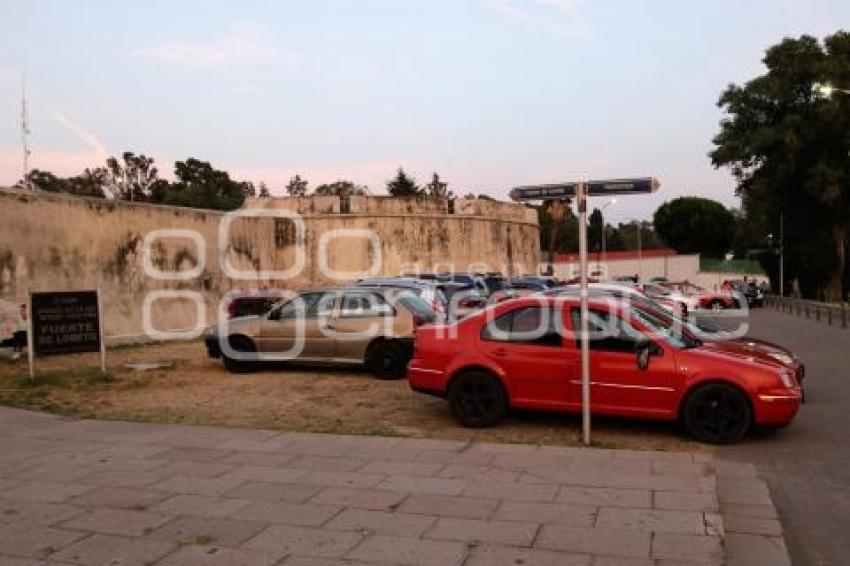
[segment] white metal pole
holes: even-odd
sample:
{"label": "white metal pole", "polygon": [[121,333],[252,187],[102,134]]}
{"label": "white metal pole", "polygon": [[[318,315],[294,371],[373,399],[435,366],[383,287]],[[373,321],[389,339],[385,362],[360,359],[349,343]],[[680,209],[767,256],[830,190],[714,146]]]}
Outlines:
{"label": "white metal pole", "polygon": [[587,224],[587,209],[586,186],[583,182],[577,185],[576,192],[579,214],[579,242],[580,264],[580,281],[581,289],[580,293],[581,313],[580,319],[581,331],[580,341],[581,351],[582,391],[582,408],[583,442],[587,445],[591,444],[590,391],[589,337],[588,308],[588,283]]}
{"label": "white metal pole", "polygon": [[642,249],[641,234],[642,228],[641,223],[639,220],[637,223],[637,235],[638,255],[638,259],[639,275],[642,280],[643,278],[642,261]]}

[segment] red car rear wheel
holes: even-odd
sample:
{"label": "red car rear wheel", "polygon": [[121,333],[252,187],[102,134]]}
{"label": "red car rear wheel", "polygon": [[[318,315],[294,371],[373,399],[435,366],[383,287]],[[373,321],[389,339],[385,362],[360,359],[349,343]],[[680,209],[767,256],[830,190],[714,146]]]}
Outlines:
{"label": "red car rear wheel", "polygon": [[450,409],[455,418],[464,426],[472,428],[482,428],[494,425],[506,415],[508,407],[507,397],[500,381],[490,374],[483,371],[474,370],[463,373],[454,379],[448,393],[448,398]]}

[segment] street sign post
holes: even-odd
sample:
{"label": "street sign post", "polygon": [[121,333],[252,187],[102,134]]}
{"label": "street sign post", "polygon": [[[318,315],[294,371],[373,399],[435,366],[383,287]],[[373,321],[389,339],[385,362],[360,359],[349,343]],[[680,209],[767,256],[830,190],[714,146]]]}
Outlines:
{"label": "street sign post", "polygon": [[603,196],[653,193],[659,189],[660,183],[653,177],[570,182],[553,184],[522,186],[512,189],[509,194],[511,199],[520,202],[558,200],[575,197],[579,216],[580,296],[580,330],[582,385],[582,408],[583,442],[587,445],[591,444],[590,393],[588,294],[587,220],[587,196]]}

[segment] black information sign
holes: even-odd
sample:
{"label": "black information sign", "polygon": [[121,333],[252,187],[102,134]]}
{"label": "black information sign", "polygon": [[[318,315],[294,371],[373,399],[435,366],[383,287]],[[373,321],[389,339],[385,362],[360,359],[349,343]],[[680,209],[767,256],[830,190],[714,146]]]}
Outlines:
{"label": "black information sign", "polygon": [[556,184],[540,185],[517,187],[510,191],[510,197],[516,201],[557,199],[573,197],[576,193],[577,183],[564,183],[562,184]]}
{"label": "black information sign", "polygon": [[37,292],[31,294],[32,339],[34,354],[45,355],[100,351],[101,341],[97,291],[72,291],[70,292]]}
{"label": "black information sign", "polygon": [[[587,196],[621,195],[628,194],[651,193],[659,189],[658,179],[650,178],[633,178],[631,179],[619,179],[592,181],[585,183],[586,192]],[[566,183],[537,185],[516,187],[510,191],[510,198],[521,202],[526,201],[549,200],[575,197],[579,182],[568,182]]]}
{"label": "black information sign", "polygon": [[650,193],[655,192],[659,186],[658,180],[651,178],[635,178],[633,179],[620,179],[596,181],[589,181],[586,186],[588,196],[618,195],[640,193]]}

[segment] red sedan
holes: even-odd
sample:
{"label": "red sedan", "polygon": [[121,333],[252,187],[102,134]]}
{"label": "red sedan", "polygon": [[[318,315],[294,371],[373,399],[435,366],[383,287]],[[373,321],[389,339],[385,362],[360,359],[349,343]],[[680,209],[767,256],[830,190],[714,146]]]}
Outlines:
{"label": "red sedan", "polygon": [[[592,298],[589,306],[592,413],[673,421],[680,419],[694,437],[704,442],[727,443],[740,439],[753,424],[779,426],[790,423],[801,405],[801,390],[791,371],[780,363],[704,345],[689,335],[678,336],[653,325],[647,317],[621,300]],[[453,415],[465,426],[484,427],[496,424],[512,408],[575,412],[581,411],[580,351],[575,328],[579,326],[580,306],[577,298],[532,296],[502,302],[450,326],[425,326],[417,331],[414,356],[408,367],[408,381],[413,390],[447,398]]]}

